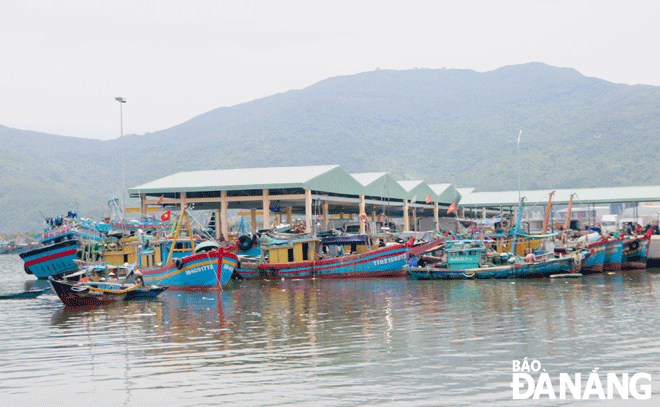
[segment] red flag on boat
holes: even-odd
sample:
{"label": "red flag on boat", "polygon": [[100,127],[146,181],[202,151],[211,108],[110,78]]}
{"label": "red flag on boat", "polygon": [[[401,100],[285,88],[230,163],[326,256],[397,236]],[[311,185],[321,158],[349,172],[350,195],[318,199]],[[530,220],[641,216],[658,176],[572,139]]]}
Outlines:
{"label": "red flag on boat", "polygon": [[163,194],[156,203],[156,205],[159,205],[163,203],[164,198],[164,194]]}
{"label": "red flag on boat", "polygon": [[426,199],[426,203],[428,204],[432,202],[432,199],[430,194],[431,193],[427,194]]}
{"label": "red flag on boat", "polygon": [[447,214],[450,214],[457,211],[457,207],[456,203],[452,203],[449,207],[447,211]]}
{"label": "red flag on boat", "polygon": [[171,210],[168,210],[168,211],[162,214],[161,217],[161,221],[166,222],[164,221],[169,221],[171,217]]}

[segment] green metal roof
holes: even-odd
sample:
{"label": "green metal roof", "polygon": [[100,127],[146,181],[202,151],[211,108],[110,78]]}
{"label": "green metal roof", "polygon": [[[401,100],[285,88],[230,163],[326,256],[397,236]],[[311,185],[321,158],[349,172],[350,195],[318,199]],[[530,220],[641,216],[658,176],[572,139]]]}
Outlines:
{"label": "green metal roof", "polygon": [[[574,204],[599,204],[633,202],[655,202],[660,201],[660,186],[642,186],[636,187],[594,188],[570,189],[556,189],[551,202],[556,205],[567,205],[570,199],[571,194],[575,194],[573,200]],[[465,207],[496,207],[503,206],[510,207],[518,205],[519,191],[504,191],[500,192],[476,192],[463,196],[459,205]],[[521,191],[520,196],[525,198],[524,206],[532,206],[547,203],[551,190],[539,190],[535,191]]]}
{"label": "green metal roof", "polygon": [[475,188],[471,187],[466,187],[468,188],[456,188],[457,192],[458,191],[461,196],[465,196],[474,192],[475,192]]}
{"label": "green metal roof", "polygon": [[426,198],[430,193],[432,202],[439,202],[438,196],[424,181],[420,180],[407,180],[403,181],[398,181],[399,185],[407,192],[407,199],[411,199],[411,202],[424,203],[426,202]]}
{"label": "green metal roof", "polygon": [[253,168],[195,171],[178,173],[128,189],[129,194],[147,194],[151,195],[174,192],[189,192],[274,189],[299,188],[331,193],[358,195],[363,195],[366,188],[338,165],[328,165],[324,166],[288,167]]}
{"label": "green metal roof", "polygon": [[429,184],[428,186],[435,192],[438,197],[438,202],[447,204],[456,203],[460,202],[461,196],[460,192],[449,183],[443,184]]}
{"label": "green metal roof", "polygon": [[365,187],[365,195],[368,196],[395,199],[407,199],[408,194],[399,183],[395,180],[386,172],[375,172],[371,173],[366,173],[350,174]]}

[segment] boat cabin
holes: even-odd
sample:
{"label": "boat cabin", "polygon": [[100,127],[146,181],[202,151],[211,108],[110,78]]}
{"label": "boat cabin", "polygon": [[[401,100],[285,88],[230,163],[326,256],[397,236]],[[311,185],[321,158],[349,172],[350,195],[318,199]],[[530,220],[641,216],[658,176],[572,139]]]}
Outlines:
{"label": "boat cabin", "polygon": [[262,258],[267,259],[267,264],[274,264],[293,263],[317,260],[318,256],[317,254],[318,240],[313,238],[308,239],[299,239],[291,241],[287,244],[268,246],[262,246]]}
{"label": "boat cabin", "polygon": [[97,243],[89,243],[84,245],[82,249],[82,260],[93,261],[99,260],[98,259],[99,252],[101,254],[105,263],[117,265],[127,263],[134,263],[137,259],[136,249],[139,239],[135,237],[129,237],[120,239],[111,238],[106,242],[104,247]]}
{"label": "boat cabin", "polygon": [[447,259],[448,269],[462,269],[479,268],[480,263],[487,253],[487,248],[483,245],[479,243],[466,243],[445,248]]}
{"label": "boat cabin", "polygon": [[329,257],[336,257],[344,255],[361,254],[365,253],[371,250],[371,241],[368,235],[353,235],[349,236],[332,236],[326,237],[321,240],[321,244],[322,252]]}

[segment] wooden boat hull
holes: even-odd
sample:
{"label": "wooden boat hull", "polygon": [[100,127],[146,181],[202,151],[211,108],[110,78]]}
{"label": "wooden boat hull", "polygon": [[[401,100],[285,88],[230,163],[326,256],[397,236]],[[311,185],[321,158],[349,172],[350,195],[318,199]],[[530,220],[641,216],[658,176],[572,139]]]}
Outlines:
{"label": "wooden boat hull", "polygon": [[140,268],[145,284],[165,286],[175,290],[193,290],[224,286],[230,279],[238,262],[237,255],[223,249],[192,255],[176,259],[166,266],[158,268]]}
{"label": "wooden boat hull", "polygon": [[81,284],[75,282],[56,280],[50,277],[49,282],[53,290],[64,304],[65,306],[76,307],[83,307],[94,306],[112,303],[122,300],[126,297],[127,293],[140,287],[136,284],[102,283],[94,283],[93,285]]}
{"label": "wooden boat hull", "polygon": [[242,279],[267,279],[280,278],[289,279],[312,278],[327,278],[331,279],[350,278],[397,277],[403,277],[407,274],[403,268],[407,261],[410,244],[400,244],[386,247],[361,254],[342,256],[335,258],[321,260],[305,261],[294,263],[272,264],[243,263],[237,271]]}
{"label": "wooden boat hull", "polygon": [[51,276],[59,275],[76,270],[78,267],[74,261],[77,257],[77,252],[80,248],[80,243],[76,240],[68,240],[61,242],[40,247],[18,254],[25,261],[24,268],[27,274],[32,274],[39,279],[45,279]]}

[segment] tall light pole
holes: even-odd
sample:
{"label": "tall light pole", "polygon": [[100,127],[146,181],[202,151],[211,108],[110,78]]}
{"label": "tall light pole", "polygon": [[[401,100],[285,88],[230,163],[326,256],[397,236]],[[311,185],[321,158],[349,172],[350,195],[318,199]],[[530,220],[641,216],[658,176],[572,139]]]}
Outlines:
{"label": "tall light pole", "polygon": [[518,174],[518,182],[519,202],[521,198],[521,185],[520,164],[520,139],[522,134],[522,130],[520,130],[517,142],[517,148]]}
{"label": "tall light pole", "polygon": [[119,102],[120,110],[120,138],[121,152],[122,174],[122,213],[122,221],[125,216],[125,210],[126,206],[125,199],[125,181],[124,162],[123,139],[123,114],[122,105],[127,101],[122,97],[115,97],[115,100]]}

